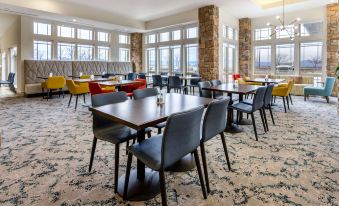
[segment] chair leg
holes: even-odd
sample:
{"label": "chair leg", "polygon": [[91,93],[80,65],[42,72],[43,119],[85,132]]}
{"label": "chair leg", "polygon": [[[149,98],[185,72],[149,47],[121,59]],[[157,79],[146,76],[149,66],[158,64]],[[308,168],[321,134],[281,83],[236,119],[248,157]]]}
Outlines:
{"label": "chair leg", "polygon": [[86,103],[85,94],[83,94],[84,103]]}
{"label": "chair leg", "polygon": [[306,101],[306,94],[304,94],[304,101]]}
{"label": "chair leg", "polygon": [[328,96],[324,97],[326,98],[327,103],[329,103],[329,97]]}
{"label": "chair leg", "polygon": [[195,161],[197,168],[199,177],[202,190],[204,199],[207,199],[207,194],[205,188],[202,172],[199,158],[197,148],[194,152]]}
{"label": "chair leg", "polygon": [[264,106],[262,110],[263,111],[264,121],[265,119],[266,130],[269,131],[267,118],[266,111],[264,110],[266,110]]}
{"label": "chair leg", "polygon": [[273,124],[274,126],[275,124],[272,110],[271,105],[269,105],[269,109],[271,117]]}
{"label": "chair leg", "polygon": [[231,171],[231,167],[229,157],[226,143],[225,138],[225,136],[223,132],[221,133],[220,133],[223,146],[225,155],[226,158],[229,171]]}
{"label": "chair leg", "polygon": [[79,95],[76,95],[76,97],[75,110],[76,110],[78,102],[78,99]]}
{"label": "chair leg", "polygon": [[239,118],[240,120],[240,113],[241,112],[237,111],[236,116],[236,122],[238,126],[239,124],[239,120],[240,122]]}
{"label": "chair leg", "polygon": [[128,150],[127,149],[129,146],[129,141],[130,140],[126,141],[126,156],[128,154]]}
{"label": "chair leg", "polygon": [[283,98],[283,102],[285,113],[287,112],[286,107],[285,99],[286,98],[282,97]]}
{"label": "chair leg", "polygon": [[289,98],[290,100],[292,106],[293,104],[292,98],[290,93],[289,95]]}
{"label": "chair leg", "polygon": [[70,98],[69,101],[68,106],[69,108],[72,98],[72,94],[70,94]]}
{"label": "chair leg", "polygon": [[47,102],[50,96],[50,91],[51,90],[47,89],[47,98],[46,96]]}
{"label": "chair leg", "polygon": [[263,126],[265,134],[267,132],[265,123],[263,115],[263,113],[262,109],[259,109],[260,114]]}
{"label": "chair leg", "polygon": [[96,147],[97,139],[98,138],[94,137],[93,141],[91,154],[89,168],[89,172],[91,172],[93,163],[94,156]]}
{"label": "chair leg", "polygon": [[61,89],[63,97],[64,99],[64,91]]}
{"label": "chair leg", "polygon": [[210,193],[209,180],[207,168],[206,155],[204,144],[205,143],[200,143],[200,146],[202,158],[203,166],[205,181],[206,183],[207,193]]}
{"label": "chair leg", "polygon": [[286,99],[288,110],[290,110],[289,103],[289,97],[287,96],[285,97]]}
{"label": "chair leg", "polygon": [[256,139],[257,142],[258,140],[258,139],[256,127],[254,115],[255,114],[251,113],[252,122],[253,126]]}
{"label": "chair leg", "polygon": [[161,134],[161,128],[158,128],[158,134]]}
{"label": "chair leg", "polygon": [[118,181],[119,175],[118,177],[119,169],[119,144],[116,144],[115,147],[115,168],[114,183],[114,192],[117,193],[118,185]]}
{"label": "chair leg", "polygon": [[167,196],[166,192],[165,179],[164,169],[162,167],[159,171],[160,186],[161,194],[162,204],[163,206],[167,206]]}
{"label": "chair leg", "polygon": [[151,132],[148,132],[147,135],[148,138],[151,138]]}
{"label": "chair leg", "polygon": [[129,181],[131,167],[132,161],[132,153],[129,153],[128,156],[127,165],[125,179],[124,189],[123,198],[125,201],[127,198],[127,193]]}

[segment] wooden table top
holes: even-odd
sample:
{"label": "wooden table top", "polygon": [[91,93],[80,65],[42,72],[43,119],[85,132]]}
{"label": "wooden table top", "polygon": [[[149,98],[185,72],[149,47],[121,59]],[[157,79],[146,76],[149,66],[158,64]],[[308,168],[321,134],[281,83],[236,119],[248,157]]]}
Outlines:
{"label": "wooden table top", "polygon": [[[197,79],[201,79],[203,77],[193,76],[179,76],[180,79],[187,80]],[[172,75],[161,75],[162,78],[170,78],[168,77]],[[154,75],[146,75],[146,77],[151,77]],[[174,76],[173,74],[172,76]]]}
{"label": "wooden table top", "polygon": [[130,127],[137,130],[140,130],[150,126],[166,121],[169,116],[174,113],[185,111],[201,106],[207,106],[213,99],[194,96],[185,95],[174,93],[170,93],[165,95],[165,103],[161,105],[157,104],[157,96],[136,100],[127,100],[121,103],[107,105],[99,107],[94,108],[90,108],[91,111],[98,114],[110,119],[116,122]]}
{"label": "wooden table top", "polygon": [[73,81],[77,83],[81,83],[96,82],[109,81],[112,79],[106,78],[96,78],[90,79],[90,78],[88,79],[76,79]]}
{"label": "wooden table top", "polygon": [[286,81],[283,79],[270,79],[270,78],[266,80],[265,78],[256,78],[254,79],[246,80],[246,82],[252,82],[267,83],[272,83],[276,84]]}
{"label": "wooden table top", "polygon": [[105,86],[119,86],[123,85],[134,84],[138,83],[143,84],[142,82],[136,81],[126,80],[122,80],[120,81],[112,81],[96,82],[99,84]]}
{"label": "wooden table top", "polygon": [[243,85],[241,84],[237,86],[234,86],[234,84],[221,84],[221,85],[209,87],[210,88],[203,88],[201,89],[206,90],[215,91],[228,93],[243,94],[248,94],[253,92],[257,90],[260,86],[252,85]]}

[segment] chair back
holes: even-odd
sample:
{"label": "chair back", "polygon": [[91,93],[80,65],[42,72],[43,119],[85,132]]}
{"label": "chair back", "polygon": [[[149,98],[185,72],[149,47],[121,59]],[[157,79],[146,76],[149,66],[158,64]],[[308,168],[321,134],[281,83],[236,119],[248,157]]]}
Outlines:
{"label": "chair back", "polygon": [[161,75],[152,75],[153,85],[153,87],[159,86],[162,87],[162,80]]}
{"label": "chair back", "polygon": [[165,168],[180,160],[184,156],[192,152],[200,145],[201,127],[201,120],[204,109],[204,107],[202,106],[197,108],[183,112],[178,113],[170,115],[167,120],[165,129],[163,135],[161,154],[161,164],[163,168]]}
{"label": "chair back", "polygon": [[[125,92],[116,92],[112,93],[105,93],[94,95],[92,97],[92,105],[93,107],[97,107],[106,105],[110,104],[114,104],[126,101],[127,100],[127,96]],[[100,115],[98,115],[94,113],[92,113],[93,115],[93,130],[95,130],[97,128],[102,127],[108,125],[117,125],[117,123],[115,123]]]}
{"label": "chair back", "polygon": [[48,79],[46,81],[46,87],[49,89],[60,89],[64,87],[65,85],[65,80],[64,76],[54,76],[52,77],[48,77]]}
{"label": "chair back", "polygon": [[335,78],[333,77],[326,77],[324,84],[324,94],[325,92],[324,96],[331,96],[333,88],[334,88],[335,80]]}
{"label": "chair back", "polygon": [[[211,82],[212,86],[217,86],[222,84],[223,83],[219,80],[212,80]],[[214,92],[213,95],[214,93],[214,98],[216,98],[222,96],[223,96],[223,92]]]}
{"label": "chair back", "polygon": [[232,80],[237,80],[242,76],[240,74],[232,74]]}
{"label": "chair back", "polygon": [[272,93],[274,86],[274,84],[269,84],[267,87],[264,98],[264,106],[266,106],[270,104],[271,104],[272,98]]}
{"label": "chair back", "polygon": [[202,132],[202,139],[200,139],[204,142],[214,137],[224,131],[226,126],[227,118],[226,119],[227,108],[230,100],[229,97],[225,97],[225,98],[220,100],[216,100],[210,103],[209,104],[206,110],[203,121]]}
{"label": "chair back", "polygon": [[137,78],[137,74],[135,73],[128,73],[127,78],[129,80],[135,80]]}
{"label": "chair back", "polygon": [[14,83],[15,75],[15,73],[10,73],[8,79],[8,80],[10,83]]}
{"label": "chair back", "polygon": [[139,79],[146,79],[146,73],[139,73],[138,76]]}
{"label": "chair back", "polygon": [[181,73],[175,73],[174,76],[181,77],[184,75]]}
{"label": "chair back", "polygon": [[103,93],[102,92],[102,90],[99,84],[94,82],[89,82],[88,84],[90,93],[92,94],[90,95],[95,95]]}
{"label": "chair back", "polygon": [[66,85],[70,93],[72,94],[76,93],[76,86],[78,85],[75,85],[74,81],[70,79],[68,80],[66,80]]}
{"label": "chair back", "polygon": [[158,94],[158,90],[155,88],[147,88],[145,89],[138,89],[133,91],[133,95],[135,100],[153,96],[157,96]]}
{"label": "chair back", "polygon": [[145,89],[147,87],[147,83],[146,79],[142,79],[138,78],[139,79],[135,79],[136,82],[138,82],[134,84],[134,86],[133,90],[138,89]]}
{"label": "chair back", "polygon": [[87,79],[91,78],[91,75],[84,75],[80,76],[80,79]]}
{"label": "chair back", "polygon": [[169,86],[169,88],[180,88],[182,84],[179,76],[169,76],[168,82]]}
{"label": "chair back", "polygon": [[288,90],[287,91],[287,95],[292,91],[295,81],[296,80],[292,79],[288,81],[288,86],[287,84]]}
{"label": "chair back", "polygon": [[169,75],[168,74],[168,72],[161,72],[160,75],[165,76]]}
{"label": "chair back", "polygon": [[254,95],[252,107],[252,111],[255,111],[263,107],[264,103],[264,98],[266,90],[267,87],[259,87],[256,91],[255,95]]}
{"label": "chair back", "polygon": [[212,92],[208,90],[204,90],[201,88],[208,88],[212,86],[212,84],[208,81],[202,81],[204,82],[199,82],[198,84],[200,97],[211,98],[212,98]]}
{"label": "chair back", "polygon": [[200,77],[199,79],[191,79],[190,82],[191,85],[198,86],[198,82],[200,82],[201,81],[201,75],[197,74],[191,74],[192,77]]}

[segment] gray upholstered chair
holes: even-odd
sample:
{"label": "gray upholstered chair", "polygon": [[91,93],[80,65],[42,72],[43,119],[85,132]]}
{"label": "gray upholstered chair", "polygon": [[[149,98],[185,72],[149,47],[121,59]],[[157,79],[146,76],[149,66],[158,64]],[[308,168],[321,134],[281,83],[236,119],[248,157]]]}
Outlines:
{"label": "gray upholstered chair", "polygon": [[180,76],[169,76],[168,83],[168,94],[173,88],[176,92],[179,91],[184,93],[182,94],[188,94],[188,88],[187,86],[183,86],[181,80],[180,81]]}
{"label": "gray upholstered chair", "polygon": [[200,97],[211,98],[212,98],[212,92],[208,90],[204,90],[201,88],[208,88],[212,86],[211,82],[207,81],[202,81],[204,82],[199,82],[198,84]]}
{"label": "gray upholstered chair", "polygon": [[152,75],[152,86],[155,87],[159,87],[160,89],[161,91],[163,87],[167,86],[168,85],[164,83],[162,79],[161,75]]}
{"label": "gray upholstered chair", "polygon": [[[118,179],[119,157],[119,147],[121,143],[131,140],[136,138],[136,131],[131,129],[130,128],[120,124],[118,124],[97,114],[93,113],[93,132],[94,136],[91,154],[89,168],[89,172],[91,172],[96,147],[97,139],[105,141],[110,142],[115,145],[115,167],[114,188],[114,192],[117,193]],[[92,97],[92,106],[95,107],[103,106],[103,105],[119,103],[127,100],[127,96],[125,92],[116,92],[112,93],[106,93],[94,95]],[[150,137],[150,130],[149,130],[145,132],[147,132]]]}
{"label": "gray upholstered chair", "polygon": [[208,197],[205,190],[204,182],[197,150],[200,144],[200,128],[202,115],[204,110],[203,106],[194,109],[179,113],[173,114],[168,118],[165,130],[163,135],[159,135],[145,140],[128,148],[129,153],[127,163],[126,175],[124,193],[123,197],[126,199],[132,160],[133,155],[147,166],[153,170],[159,171],[160,186],[162,202],[162,205],[167,205],[167,199],[165,183],[164,169],[174,164],[188,154],[193,153],[194,155],[204,199]]}
{"label": "gray upholstered chair", "polygon": [[[213,86],[217,86],[222,84],[223,83],[219,80],[211,80],[212,87]],[[223,92],[214,92],[213,95],[215,99],[219,98],[219,97],[223,96]]]}
{"label": "gray upholstered chair", "polygon": [[203,121],[202,132],[202,137],[200,143],[204,173],[205,177],[207,192],[209,193],[210,191],[208,174],[205,147],[205,142],[206,142],[219,134],[221,137],[222,144],[224,149],[225,156],[227,161],[228,169],[231,170],[231,168],[228,154],[227,149],[224,133],[226,127],[227,119],[227,111],[228,105],[230,100],[228,96],[223,99],[214,101],[209,104],[205,113]]}
{"label": "gray upholstered chair", "polygon": [[201,81],[201,75],[199,74],[191,74],[192,77],[200,77],[199,79],[192,79],[190,80],[190,84],[188,85],[190,89],[191,94],[192,92],[192,88],[193,90],[193,96],[195,92],[195,87],[198,87],[198,83]]}
{"label": "gray upholstered chair", "polygon": [[155,88],[148,88],[144,89],[138,89],[133,91],[133,94],[135,100],[144,98],[158,95],[158,90]]}
{"label": "gray upholstered chair", "polygon": [[254,114],[255,111],[259,110],[261,118],[265,132],[266,132],[266,127],[264,119],[263,111],[262,111],[264,104],[264,98],[266,90],[266,87],[259,87],[256,92],[253,99],[253,103],[252,104],[248,104],[241,102],[234,104],[231,106],[229,106],[233,109],[237,110],[237,122],[239,122],[239,113],[241,112],[249,114],[251,114],[251,117],[255,135],[257,142],[258,140],[258,139],[255,121]]}

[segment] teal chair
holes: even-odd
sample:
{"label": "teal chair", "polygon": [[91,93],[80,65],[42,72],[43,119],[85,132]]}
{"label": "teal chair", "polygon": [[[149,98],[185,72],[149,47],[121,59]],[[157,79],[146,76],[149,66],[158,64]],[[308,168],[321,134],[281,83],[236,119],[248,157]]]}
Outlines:
{"label": "teal chair", "polygon": [[333,77],[326,77],[326,79],[324,83],[324,87],[305,87],[304,90],[304,99],[306,102],[306,96],[308,99],[309,95],[311,95],[322,96],[326,98],[328,104],[329,102],[329,96],[331,96],[332,92],[335,82],[335,78]]}

